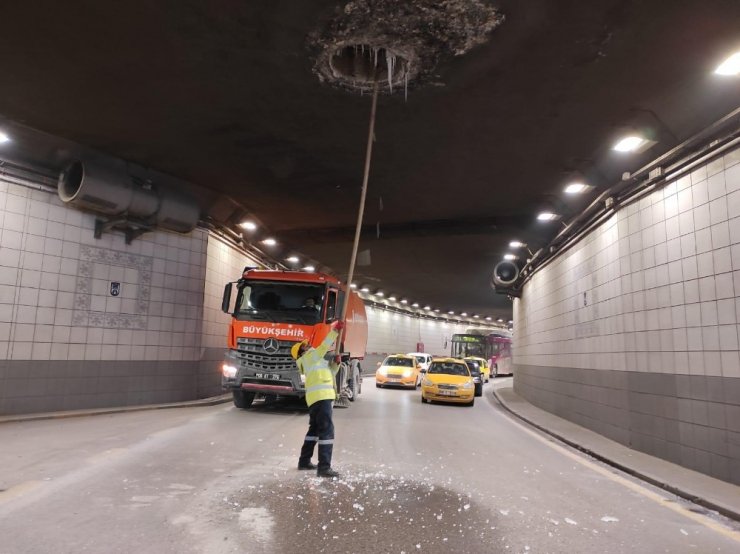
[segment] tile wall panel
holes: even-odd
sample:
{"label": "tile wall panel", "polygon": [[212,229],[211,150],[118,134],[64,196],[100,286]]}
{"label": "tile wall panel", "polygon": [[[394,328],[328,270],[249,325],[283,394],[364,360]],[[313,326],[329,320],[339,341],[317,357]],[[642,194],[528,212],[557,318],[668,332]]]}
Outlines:
{"label": "tile wall panel", "polygon": [[[719,386],[729,391],[740,391],[740,272],[740,150],[735,150],[696,168],[619,211],[583,239],[533,275],[514,305],[514,361],[521,371],[515,378],[515,389],[535,403],[598,430],[610,429],[609,433],[642,450],[656,453],[655,444],[666,442],[656,454],[734,482],[740,482],[740,474],[715,471],[714,467],[740,467],[740,458],[728,458],[727,433],[734,433],[724,418],[699,417],[700,413],[724,413],[740,404],[740,398],[690,398],[697,408],[689,421],[684,403],[673,401],[681,397],[674,387],[677,379],[690,377],[695,387]],[[623,395],[629,402],[613,421],[608,403],[595,401],[586,394],[570,394],[571,390],[585,391],[590,386],[605,398]],[[602,374],[643,375],[665,387],[660,393],[646,393],[644,381],[635,377],[614,381],[618,387],[602,386]],[[719,439],[702,443],[706,451],[697,455],[700,445],[688,442],[677,430],[692,425]],[[645,405],[669,406],[670,413],[645,413]],[[696,464],[697,459],[708,460],[724,456],[722,463]],[[682,448],[691,450],[683,458],[678,454]],[[676,431],[663,437],[664,429]]]}

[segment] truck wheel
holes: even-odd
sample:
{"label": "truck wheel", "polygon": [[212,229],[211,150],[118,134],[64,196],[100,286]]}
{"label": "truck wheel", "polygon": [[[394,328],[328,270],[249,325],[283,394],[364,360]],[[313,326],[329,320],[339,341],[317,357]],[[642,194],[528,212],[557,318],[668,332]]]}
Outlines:
{"label": "truck wheel", "polygon": [[255,397],[255,393],[239,390],[232,391],[233,395],[233,402],[235,406],[240,409],[245,409],[249,408],[252,404]]}
{"label": "truck wheel", "polygon": [[361,380],[360,374],[358,370],[358,364],[353,363],[350,368],[350,377],[347,384],[348,392],[348,399],[351,401],[355,401],[358,395],[361,391]]}

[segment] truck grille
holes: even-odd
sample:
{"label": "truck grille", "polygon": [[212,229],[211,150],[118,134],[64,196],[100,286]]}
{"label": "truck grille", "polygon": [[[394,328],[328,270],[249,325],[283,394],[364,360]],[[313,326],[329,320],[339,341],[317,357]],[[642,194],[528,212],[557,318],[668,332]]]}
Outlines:
{"label": "truck grille", "polygon": [[267,339],[241,338],[237,338],[237,357],[239,357],[243,365],[258,371],[275,372],[296,370],[296,365],[290,353],[290,349],[294,343],[289,341],[276,341],[278,346],[277,351],[271,352],[267,352],[264,347]]}

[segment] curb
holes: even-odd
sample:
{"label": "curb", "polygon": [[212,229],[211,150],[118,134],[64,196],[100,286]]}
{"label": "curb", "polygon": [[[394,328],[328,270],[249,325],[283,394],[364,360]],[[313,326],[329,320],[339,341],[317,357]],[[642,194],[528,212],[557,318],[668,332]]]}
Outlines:
{"label": "curb", "polygon": [[77,410],[56,412],[0,416],[0,424],[7,423],[56,419],[61,419],[134,412],[156,410],[212,406],[232,401],[232,397],[230,394],[206,398],[197,400],[173,403],[160,404],[140,405],[84,410]]}
{"label": "curb", "polygon": [[571,447],[588,455],[593,458],[632,476],[698,505],[717,512],[736,521],[740,521],[740,512],[719,504],[658,479],[637,469],[615,461],[591,449],[573,441],[541,425],[518,413],[508,406],[504,400],[497,393],[493,388],[493,396],[506,411],[531,426]]}

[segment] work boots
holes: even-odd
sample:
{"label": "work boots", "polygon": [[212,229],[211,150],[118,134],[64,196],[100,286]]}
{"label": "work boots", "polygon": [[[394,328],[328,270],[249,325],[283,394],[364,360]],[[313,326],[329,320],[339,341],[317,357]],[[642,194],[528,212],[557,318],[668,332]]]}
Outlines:
{"label": "work boots", "polygon": [[298,470],[313,470],[317,469],[317,466],[309,461],[310,462],[304,463],[299,462],[298,466]]}
{"label": "work boots", "polygon": [[341,475],[330,467],[326,468],[319,468],[317,472],[317,476],[321,477],[330,478],[339,478],[340,476]]}

